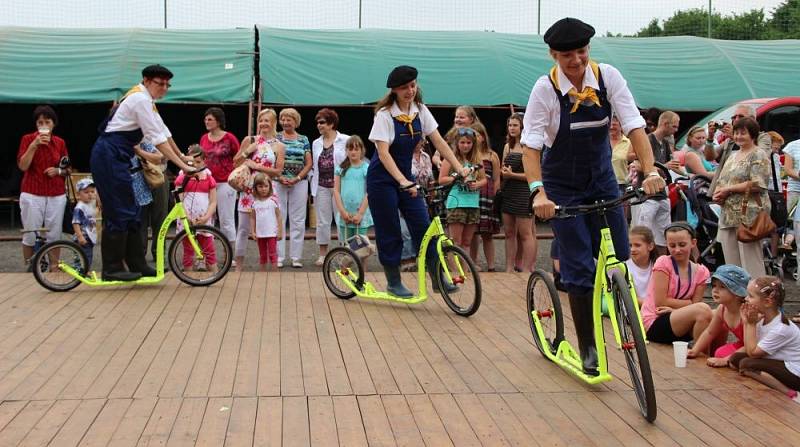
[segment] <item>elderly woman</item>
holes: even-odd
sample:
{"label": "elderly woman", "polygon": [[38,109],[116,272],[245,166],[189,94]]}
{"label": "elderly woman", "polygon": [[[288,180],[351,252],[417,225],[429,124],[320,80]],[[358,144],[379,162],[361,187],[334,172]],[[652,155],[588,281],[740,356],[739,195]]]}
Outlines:
{"label": "elderly woman", "polygon": [[[59,239],[62,233],[62,223],[66,200],[64,176],[68,175],[68,170],[59,166],[61,159],[68,156],[67,148],[64,140],[52,133],[59,121],[54,110],[48,106],[38,106],[33,114],[37,130],[22,137],[17,157],[17,165],[23,173],[20,198],[21,219],[25,230],[32,230],[43,227],[48,229],[47,242]],[[25,232],[22,241],[24,262],[29,263],[34,253],[35,236],[34,232]]]}
{"label": "elderly woman", "polygon": [[[289,227],[291,267],[296,268],[302,268],[301,258],[305,231],[305,224],[307,212],[308,188],[308,176],[311,170],[311,149],[308,138],[304,135],[298,134],[296,130],[302,120],[298,111],[293,108],[285,108],[280,113],[280,123],[282,131],[277,134],[277,138],[285,145],[285,161],[283,170],[273,184],[278,199],[281,211],[283,234],[287,234],[285,221],[289,220]],[[285,238],[278,241],[278,267],[282,268],[286,253]]]}
{"label": "elderly woman", "polygon": [[331,238],[331,224],[334,218],[335,204],[333,199],[334,173],[335,167],[339,166],[346,157],[346,142],[349,136],[338,132],[339,115],[333,110],[328,108],[320,109],[315,118],[320,137],[314,140],[312,147],[312,170],[311,193],[314,198],[316,217],[316,240],[319,247],[319,256],[315,262],[315,266],[322,266]]}
{"label": "elderly woman", "polygon": [[240,148],[239,140],[231,133],[226,131],[226,121],[224,111],[218,107],[211,107],[204,113],[204,123],[207,131],[200,139],[199,143],[205,154],[206,167],[211,171],[212,176],[216,182],[217,202],[217,210],[221,231],[231,242],[235,241],[236,231],[234,215],[236,206],[237,191],[227,184],[227,179],[234,167],[233,161]]}
{"label": "elderly woman", "polygon": [[722,206],[719,224],[718,240],[721,244],[726,263],[740,265],[753,277],[765,276],[765,271],[761,241],[740,242],[737,237],[737,229],[740,224],[751,225],[761,210],[770,211],[770,203],[767,191],[767,182],[770,176],[770,166],[768,154],[758,148],[756,144],[759,133],[759,124],[753,119],[748,117],[737,120],[733,127],[733,139],[740,149],[729,156],[720,173],[713,200]]}
{"label": "elderly woman", "polygon": [[[257,127],[258,133],[254,136],[244,138],[240,150],[234,158],[234,164],[238,166],[243,163],[248,166],[253,174],[261,172],[273,178],[277,178],[284,169],[285,157],[285,145],[278,140],[276,133],[277,115],[273,109],[268,108],[262,110],[257,117]],[[242,271],[247,242],[250,234],[250,215],[254,201],[252,190],[248,188],[241,193],[238,206],[239,220],[239,225],[237,230],[234,257],[238,271]]]}

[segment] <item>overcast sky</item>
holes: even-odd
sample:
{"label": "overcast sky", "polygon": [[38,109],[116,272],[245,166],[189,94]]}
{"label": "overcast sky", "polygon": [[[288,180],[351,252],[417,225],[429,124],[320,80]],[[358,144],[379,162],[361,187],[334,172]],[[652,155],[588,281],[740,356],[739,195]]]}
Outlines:
{"label": "overcast sky", "polygon": [[[250,27],[254,24],[286,28],[313,29],[351,29],[359,27],[359,0],[286,0],[282,1],[234,0],[0,0],[4,6],[0,15],[0,26],[63,27],[67,28],[150,27],[163,28],[166,4],[167,28],[219,28]],[[545,0],[407,0],[401,1],[361,0],[361,26],[367,28],[384,28],[418,30],[489,30],[508,33],[536,34],[538,30],[538,7],[541,3],[540,32],[544,33],[548,26],[561,17],[574,16],[594,25],[600,35],[607,32],[630,34],[642,28],[653,18],[666,19],[678,10],[708,7],[708,0],[563,0],[558,2]],[[762,6],[768,15],[783,0],[713,0],[713,8],[725,14],[748,11]]]}

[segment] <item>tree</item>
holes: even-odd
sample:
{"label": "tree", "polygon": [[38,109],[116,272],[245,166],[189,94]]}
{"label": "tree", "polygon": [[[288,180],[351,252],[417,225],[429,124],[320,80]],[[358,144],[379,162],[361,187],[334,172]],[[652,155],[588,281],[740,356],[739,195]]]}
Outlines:
{"label": "tree", "polygon": [[800,39],[800,0],[788,0],[773,10],[771,19],[767,23],[767,38],[772,39]]}
{"label": "tree", "polygon": [[663,31],[660,26],[658,19],[653,18],[648,26],[639,31],[636,35],[636,37],[658,37],[662,35]]}

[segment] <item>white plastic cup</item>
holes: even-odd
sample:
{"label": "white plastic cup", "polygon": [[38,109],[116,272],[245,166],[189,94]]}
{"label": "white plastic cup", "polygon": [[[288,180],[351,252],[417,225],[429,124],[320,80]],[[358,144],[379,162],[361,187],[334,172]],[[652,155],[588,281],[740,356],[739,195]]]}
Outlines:
{"label": "white plastic cup", "polygon": [[682,341],[673,341],[673,347],[675,367],[680,368],[685,368],[687,359],[688,347],[688,342]]}

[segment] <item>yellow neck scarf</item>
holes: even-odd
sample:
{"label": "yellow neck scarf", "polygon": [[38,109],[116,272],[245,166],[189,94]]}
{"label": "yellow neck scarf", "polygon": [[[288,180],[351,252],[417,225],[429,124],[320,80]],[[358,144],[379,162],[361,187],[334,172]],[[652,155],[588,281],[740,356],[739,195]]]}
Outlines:
{"label": "yellow neck scarf", "polygon": [[[119,101],[118,104],[121,104],[126,98],[132,94],[136,93],[141,92],[143,91],[141,87],[138,84],[134,86],[127,92],[123,96]],[[153,111],[158,114],[158,111],[154,102],[152,103]]]}
{"label": "yellow neck scarf", "polygon": [[405,124],[408,128],[411,136],[413,137],[414,133],[413,126],[413,122],[416,117],[417,117],[417,113],[412,114],[414,115],[410,115],[402,114],[395,117],[397,120]]}
{"label": "yellow neck scarf", "polygon": [[[587,100],[591,101],[594,105],[601,106],[600,101],[594,88],[585,86],[582,92],[579,93],[573,86],[567,93],[574,101],[573,106],[570,111],[570,113],[574,113],[578,108],[580,104]],[[550,77],[556,87],[561,91],[558,80],[557,71],[557,66],[554,66],[550,72]],[[590,60],[589,64],[594,74],[596,79],[599,79],[599,69],[597,63]]]}

